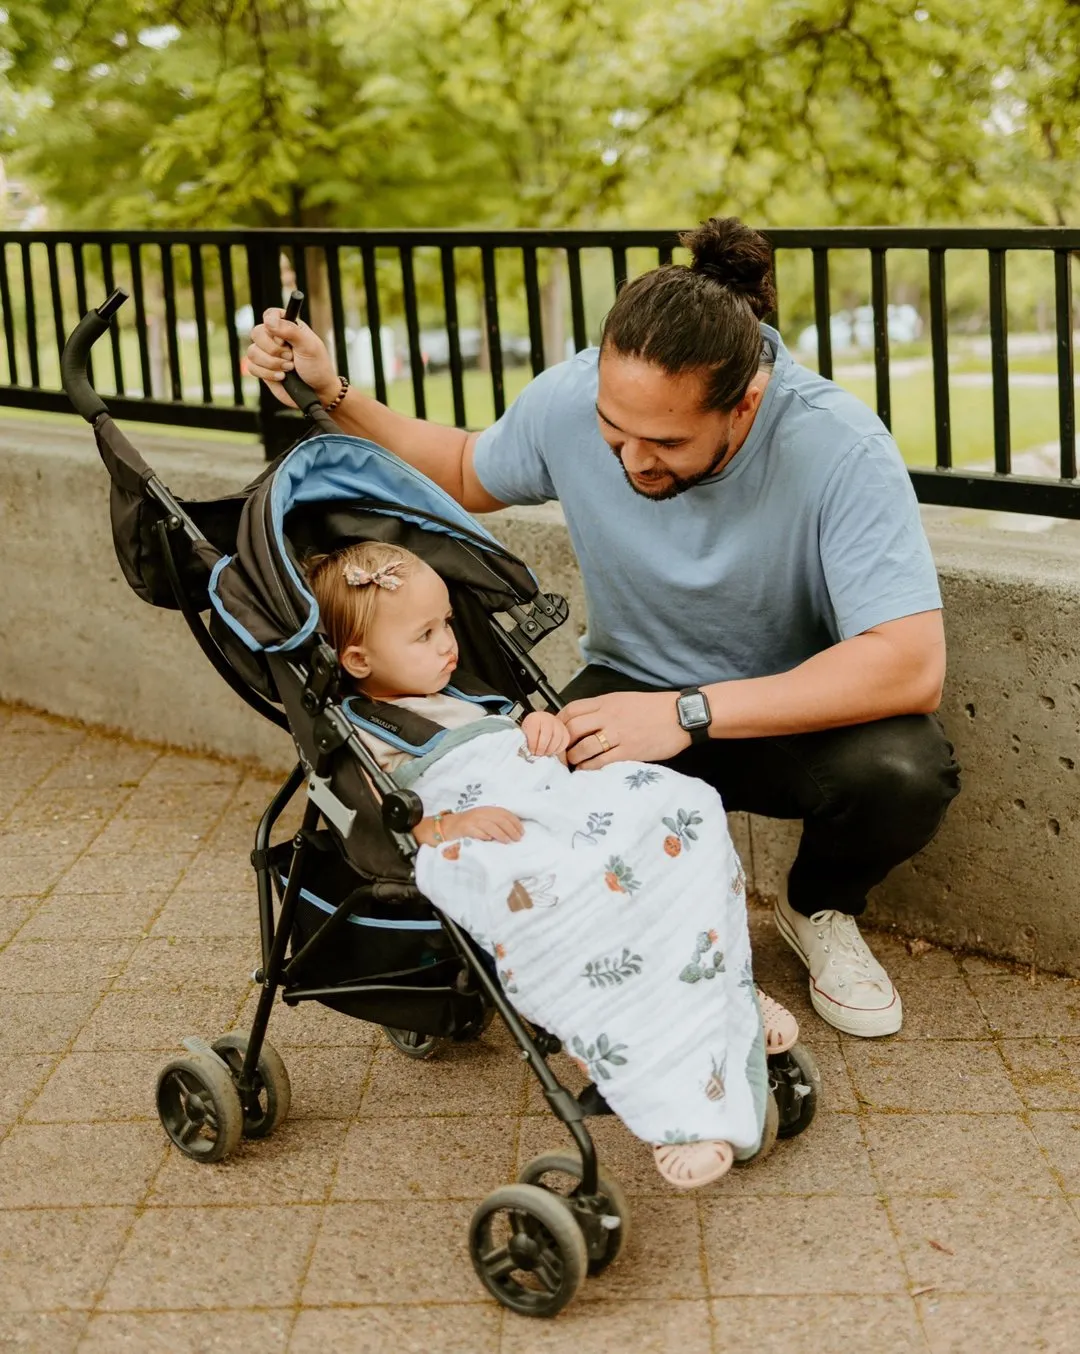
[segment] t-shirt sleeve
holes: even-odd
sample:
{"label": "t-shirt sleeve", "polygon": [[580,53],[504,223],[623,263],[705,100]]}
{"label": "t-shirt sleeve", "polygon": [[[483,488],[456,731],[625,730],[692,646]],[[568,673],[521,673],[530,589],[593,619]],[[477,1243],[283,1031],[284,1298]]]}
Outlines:
{"label": "t-shirt sleeve", "polygon": [[484,489],[495,498],[508,505],[540,504],[557,498],[545,453],[549,416],[566,364],[560,364],[540,374],[517,397],[499,420],[479,435],[474,452],[474,469]]}
{"label": "t-shirt sleeve", "polygon": [[918,502],[905,465],[892,438],[882,434],[865,440],[851,450],[834,472],[827,487],[819,527],[819,541],[824,574],[840,640],[847,639],[890,621],[942,607],[935,566],[919,513]]}

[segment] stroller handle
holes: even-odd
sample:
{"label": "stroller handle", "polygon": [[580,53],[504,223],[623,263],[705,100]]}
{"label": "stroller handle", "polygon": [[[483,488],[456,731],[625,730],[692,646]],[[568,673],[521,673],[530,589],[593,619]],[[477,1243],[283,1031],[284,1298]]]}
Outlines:
{"label": "stroller handle", "polygon": [[[299,410],[322,432],[333,434],[340,433],[340,429],[326,412],[318,394],[293,370],[285,374],[282,385]],[[301,291],[294,289],[289,297],[284,316],[287,321],[294,322],[298,320],[305,296]]]}
{"label": "stroller handle", "polygon": [[90,384],[87,374],[87,367],[90,351],[95,342],[108,331],[113,315],[128,298],[128,293],[117,287],[98,309],[88,311],[67,339],[61,356],[60,371],[63,390],[78,414],[92,424],[108,412],[107,406]]}

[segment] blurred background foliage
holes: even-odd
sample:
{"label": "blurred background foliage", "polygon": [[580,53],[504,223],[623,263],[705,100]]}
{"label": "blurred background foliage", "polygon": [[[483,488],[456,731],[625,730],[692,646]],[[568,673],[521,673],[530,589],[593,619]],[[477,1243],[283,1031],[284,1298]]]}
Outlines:
{"label": "blurred background foliage", "polygon": [[[1075,0],[573,0],[92,0],[0,0],[0,163],[23,196],[7,194],[8,225],[24,223],[27,193],[52,227],[685,227],[710,214],[734,214],[762,226],[897,225],[1061,225],[1075,221],[1080,189],[1080,4]],[[1053,326],[1053,266],[1046,256],[1012,254],[1009,263],[1009,327],[1048,336]],[[986,333],[986,256],[949,254],[950,333],[958,338]],[[791,342],[814,320],[810,257],[790,251],[779,258],[782,328]],[[851,316],[870,299],[867,254],[842,251],[832,258],[832,307]],[[555,250],[541,255],[549,361],[565,348],[565,264]],[[925,254],[889,253],[890,302],[928,314]],[[525,331],[519,259],[500,257],[500,303],[507,334]],[[609,259],[585,260],[586,303],[592,335],[613,295]],[[422,324],[442,324],[438,256],[416,253]],[[478,254],[459,250],[463,324],[482,327]],[[363,324],[359,260],[342,255],[350,326]],[[386,316],[400,314],[400,271],[390,254],[379,259]],[[313,322],[328,330],[326,289],[314,258],[308,260]],[[985,354],[969,347],[957,359],[985,370]],[[893,349],[918,358],[928,345],[917,340]],[[632,272],[656,261],[632,250]]]}
{"label": "blurred background foliage", "polygon": [[53,224],[107,227],[228,225],[665,226],[724,210],[773,225],[977,223],[1065,224],[1076,207],[1080,72],[1080,7],[1075,0],[616,0],[606,5],[577,0],[37,0],[5,0],[0,27],[0,147],[10,174],[31,182],[50,207]]}

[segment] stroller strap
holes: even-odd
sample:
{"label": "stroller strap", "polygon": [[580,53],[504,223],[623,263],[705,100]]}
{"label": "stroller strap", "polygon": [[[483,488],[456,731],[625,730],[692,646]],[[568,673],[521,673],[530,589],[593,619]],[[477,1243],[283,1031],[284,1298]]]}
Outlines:
{"label": "stroller strap", "polygon": [[[374,701],[360,693],[346,698],[342,707],[348,719],[360,728],[394,748],[419,758],[433,752],[450,730],[423,715],[388,702]],[[448,685],[444,690],[447,694],[469,703],[483,707],[485,715],[508,716],[514,708],[514,703],[503,696],[484,687],[482,683],[464,674],[459,674],[455,685]]]}

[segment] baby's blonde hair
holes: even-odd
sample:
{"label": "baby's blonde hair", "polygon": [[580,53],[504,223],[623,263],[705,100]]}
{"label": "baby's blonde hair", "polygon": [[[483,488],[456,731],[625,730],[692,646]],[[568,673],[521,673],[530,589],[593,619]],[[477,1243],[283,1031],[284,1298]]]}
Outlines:
{"label": "baby's blonde hair", "polygon": [[404,581],[423,563],[418,556],[402,547],[376,542],[362,542],[344,548],[331,554],[311,557],[305,563],[305,571],[309,585],[319,606],[321,625],[339,656],[352,644],[363,644],[372,623],[380,596],[385,590],[375,582],[357,586],[346,581],[346,573],[357,569],[372,575],[392,565],[398,565],[397,576]]}

